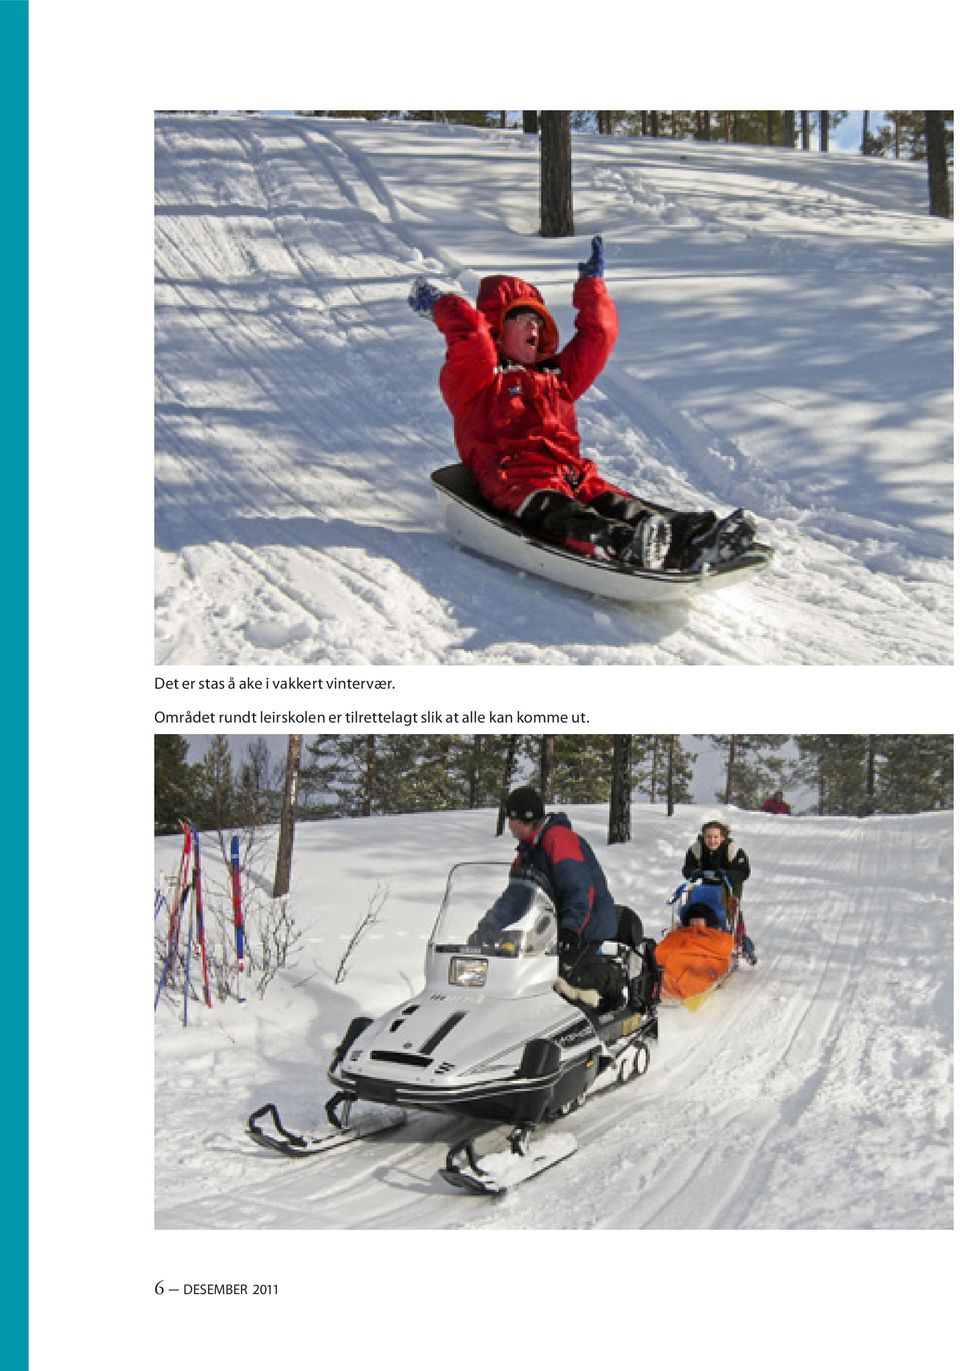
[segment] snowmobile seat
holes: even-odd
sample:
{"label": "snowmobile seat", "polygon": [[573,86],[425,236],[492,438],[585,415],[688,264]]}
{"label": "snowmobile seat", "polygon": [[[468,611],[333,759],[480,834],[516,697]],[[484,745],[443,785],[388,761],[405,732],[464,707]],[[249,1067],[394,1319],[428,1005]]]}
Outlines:
{"label": "snowmobile seat", "polygon": [[635,952],[641,953],[644,945],[644,932],[642,920],[631,908],[619,904],[616,908],[618,922],[617,933],[617,942]]}

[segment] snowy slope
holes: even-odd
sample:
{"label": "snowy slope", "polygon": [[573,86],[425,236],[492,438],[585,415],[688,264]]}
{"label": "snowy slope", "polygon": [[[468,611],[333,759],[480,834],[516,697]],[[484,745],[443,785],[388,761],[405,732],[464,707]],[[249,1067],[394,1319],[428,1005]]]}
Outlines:
{"label": "snowy slope", "polygon": [[[297,965],[246,1004],[191,1005],[189,1028],[180,1026],[177,1003],[162,1000],[156,1022],[156,1224],[162,1228],[576,1229],[581,1228],[944,1229],[952,1223],[952,814],[848,819],[780,818],[731,810],[726,814],[754,864],[744,905],[761,960],[755,969],[744,968],[698,1013],[666,1008],[649,1075],[627,1087],[594,1099],[562,1127],[577,1134],[582,1149],[556,1170],[492,1204],[453,1191],[435,1175],[446,1148],[470,1128],[449,1117],[414,1114],[407,1128],[319,1158],[291,1161],[260,1150],[242,1132],[248,1112],[269,1099],[304,1129],[321,1125],[325,1064],[354,1014],[381,1013],[420,988],[424,947],[442,892],[448,859],[508,859],[510,838],[495,839],[490,811],[306,823],[297,830],[292,901],[306,937]],[[572,806],[569,813],[600,853],[616,898],[633,905],[658,937],[686,846],[708,811],[685,806],[670,820],[658,809],[635,806],[633,842],[607,848],[603,809]],[[333,974],[379,883],[388,890],[380,922],[361,939],[338,987]],[[156,841],[158,886],[176,868],[179,842]],[[216,878],[216,860],[208,856],[208,881]]]}
{"label": "snowy slope", "polygon": [[[952,655],[952,225],[925,215],[925,168],[847,156],[579,136],[574,145],[576,240],[537,238],[537,142],[518,133],[428,126],[232,116],[158,119],[156,153],[157,662],[166,663],[947,663]],[[453,458],[450,419],[435,388],[443,341],[404,301],[416,274],[471,294],[484,273],[514,270],[540,283],[566,337],[571,326],[570,290],[591,233],[605,234],[608,283],[620,309],[621,337],[611,363],[579,408],[585,448],[613,480],[670,505],[753,508],[781,558],[767,578],[717,595],[705,610],[634,611],[527,578],[454,548],[443,533],[427,476]]]}

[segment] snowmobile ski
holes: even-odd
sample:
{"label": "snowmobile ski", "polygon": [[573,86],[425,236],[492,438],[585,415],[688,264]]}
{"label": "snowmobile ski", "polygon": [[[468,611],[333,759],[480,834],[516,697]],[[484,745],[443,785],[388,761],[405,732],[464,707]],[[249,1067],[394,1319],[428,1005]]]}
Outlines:
{"label": "snowmobile ski", "polygon": [[[326,1111],[331,1126],[322,1132],[298,1134],[289,1129],[282,1123],[276,1106],[272,1103],[265,1104],[250,1115],[247,1124],[247,1132],[258,1144],[291,1157],[304,1157],[318,1154],[374,1134],[401,1126],[406,1120],[406,1111],[389,1108],[366,1114],[355,1122],[349,1122],[352,1099],[338,1095],[327,1102]],[[340,1104],[345,1106],[341,1117],[336,1111]],[[268,1119],[266,1126],[261,1123]]]}
{"label": "snowmobile ski", "polygon": [[440,1175],[449,1184],[474,1194],[499,1195],[520,1185],[563,1161],[577,1151],[577,1139],[571,1135],[554,1133],[533,1139],[529,1130],[517,1129],[511,1136],[509,1149],[494,1152],[481,1158],[477,1156],[472,1140],[465,1140],[450,1149]]}
{"label": "snowmobile ski", "polygon": [[739,582],[766,569],[775,557],[772,548],[756,542],[749,550],[727,562],[694,571],[647,569],[620,563],[593,560],[535,533],[516,519],[497,511],[483,500],[468,469],[460,462],[433,471],[431,477],[449,534],[464,547],[483,556],[576,589],[631,604],[663,603],[689,600],[693,596]]}

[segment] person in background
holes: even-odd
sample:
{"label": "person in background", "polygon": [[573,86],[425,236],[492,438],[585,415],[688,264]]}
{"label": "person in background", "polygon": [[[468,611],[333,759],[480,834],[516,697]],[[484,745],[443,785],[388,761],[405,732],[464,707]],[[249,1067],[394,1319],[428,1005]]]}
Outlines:
{"label": "person in background", "polygon": [[785,801],[782,789],[777,791],[765,800],[761,807],[762,812],[773,814],[788,815],[792,812],[789,804]]}

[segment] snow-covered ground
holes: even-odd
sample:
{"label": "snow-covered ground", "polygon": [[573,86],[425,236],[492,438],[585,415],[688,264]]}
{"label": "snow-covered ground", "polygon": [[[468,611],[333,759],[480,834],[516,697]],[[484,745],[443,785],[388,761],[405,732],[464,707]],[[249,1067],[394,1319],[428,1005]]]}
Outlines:
{"label": "snow-covered ground", "polygon": [[[288,1160],[259,1149],[243,1132],[250,1110],[271,1099],[290,1121],[307,1129],[321,1126],[327,1062],[348,1021],[357,1013],[383,1012],[420,988],[424,945],[442,895],[448,859],[509,859],[511,839],[493,837],[494,815],[487,811],[304,823],[296,833],[292,907],[305,936],[296,964],[246,1003],[191,1004],[187,1029],[173,1000],[162,1000],[156,1018],[156,1226],[165,1229],[946,1229],[953,1224],[952,814],[854,819],[782,818],[730,810],[725,813],[754,865],[744,904],[760,963],[739,973],[697,1013],[665,1008],[649,1074],[624,1089],[597,1096],[562,1126],[579,1138],[580,1150],[564,1164],[495,1202],[455,1192],[436,1175],[446,1149],[466,1131],[462,1119],[416,1113],[401,1134],[385,1134],[320,1158]],[[572,806],[569,813],[600,854],[616,898],[635,907],[656,937],[668,920],[664,900],[677,884],[683,851],[709,812],[691,805],[668,819],[660,808],[635,806],[632,843],[607,848],[603,808]],[[357,944],[339,987],[333,975],[378,886],[387,896],[379,921]],[[157,887],[177,868],[179,839],[156,841]],[[222,866],[206,845],[208,883],[223,878]]]}
{"label": "snow-covered ground", "polygon": [[[156,148],[157,662],[180,663],[943,663],[952,660],[952,224],[927,216],[925,167],[836,154],[584,136],[575,138],[574,193],[578,238],[546,241],[537,236],[538,142],[515,131],[239,116],[158,118]],[[436,389],[443,340],[405,304],[415,275],[472,295],[484,273],[514,271],[540,284],[567,337],[572,283],[594,232],[605,234],[608,283],[620,309],[621,337],[610,364],[579,408],[585,449],[614,481],[676,507],[751,507],[780,556],[771,574],[694,609],[629,610],[527,577],[459,550],[444,535],[428,476],[455,457],[449,416]]]}

